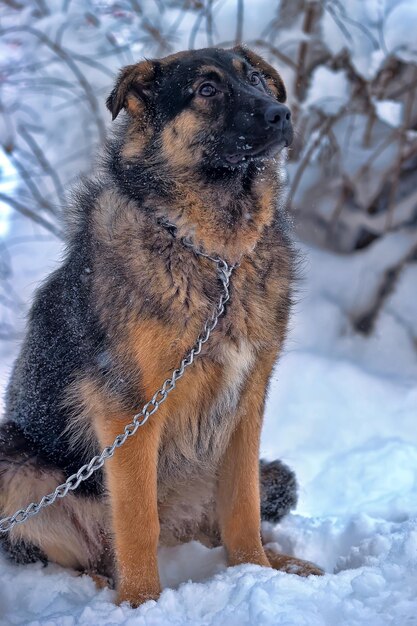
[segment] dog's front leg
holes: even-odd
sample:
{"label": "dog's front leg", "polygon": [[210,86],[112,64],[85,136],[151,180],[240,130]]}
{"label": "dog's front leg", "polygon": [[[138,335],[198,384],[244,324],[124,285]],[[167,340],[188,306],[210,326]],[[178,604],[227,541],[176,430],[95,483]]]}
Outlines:
{"label": "dog's front leg", "polygon": [[244,563],[252,563],[266,566],[270,565],[262,544],[260,528],[260,492],[259,469],[259,447],[266,387],[274,359],[272,354],[262,365],[258,364],[252,375],[247,382],[238,408],[237,425],[225,453],[219,472],[217,508],[222,541],[226,549],[229,566]]}
{"label": "dog's front leg", "polygon": [[290,556],[269,551],[266,553],[262,544],[260,528],[261,521],[260,508],[259,447],[266,389],[275,355],[265,355],[247,382],[240,402],[237,426],[226,450],[220,470],[218,486],[218,516],[222,539],[227,552],[229,565],[248,563],[259,564],[302,576],[322,575],[323,571],[313,563]]}
{"label": "dog's front leg", "polygon": [[[157,550],[159,538],[159,524],[157,504],[157,463],[162,419],[155,419],[146,423],[137,434],[126,442],[106,464],[106,481],[109,490],[114,538],[118,602],[128,601],[132,606],[136,606],[147,600],[158,598],[160,591],[160,585],[157,560]],[[114,420],[102,424],[100,440],[105,446],[113,441],[115,436],[123,430],[122,421]]]}

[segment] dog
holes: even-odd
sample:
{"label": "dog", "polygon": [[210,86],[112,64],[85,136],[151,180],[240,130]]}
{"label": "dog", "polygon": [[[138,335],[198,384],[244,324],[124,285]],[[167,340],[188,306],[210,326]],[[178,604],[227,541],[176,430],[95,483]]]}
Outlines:
{"label": "dog", "polygon": [[230,281],[230,300],[204,348],[160,408],[100,470],[63,499],[13,529],[2,543],[20,563],[40,559],[115,579],[118,602],[129,601],[133,607],[160,594],[157,546],[198,539],[210,545],[224,544],[229,565],[252,563],[304,575],[323,573],[316,565],[290,556],[266,552],[261,541],[261,493],[263,518],[276,521],[295,504],[295,476],[281,463],[259,465],[259,446],[265,399],[271,372],[285,339],[295,276],[295,255],[285,217],[284,149],[291,143],[293,132],[284,83],[276,70],[250,49],[239,45],[231,49],[212,48],[182,52],[157,60],[146,60],[122,69],[106,104],[116,123],[94,175],[80,184],[67,211],[67,252],[62,264],[38,290],[29,317],[27,333],[7,388],[5,417],[0,430],[0,514],[5,516],[50,492],[103,448],[109,445],[188,353],[216,306],[222,290],[211,256],[236,266]]}

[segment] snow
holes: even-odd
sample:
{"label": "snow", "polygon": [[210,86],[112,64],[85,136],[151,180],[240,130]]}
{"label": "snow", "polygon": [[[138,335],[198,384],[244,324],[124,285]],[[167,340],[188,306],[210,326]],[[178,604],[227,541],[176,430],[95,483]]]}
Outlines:
{"label": "snow", "polygon": [[401,124],[402,118],[402,104],[394,101],[388,100],[375,100],[374,104],[377,114],[380,119],[384,121],[391,126],[397,127]]}
{"label": "snow", "polygon": [[162,577],[172,585],[181,583],[178,589],[166,588],[157,602],[151,601],[135,610],[125,605],[118,607],[113,604],[114,592],[107,590],[97,591],[88,576],[79,577],[56,566],[43,567],[37,564],[18,568],[5,563],[1,570],[0,604],[5,612],[2,624],[14,624],[70,626],[77,624],[114,625],[153,625],[273,626],[280,625],[337,626],[341,624],[379,626],[386,624],[415,624],[415,602],[417,554],[417,521],[389,522],[362,514],[346,519],[311,519],[294,516],[284,522],[280,530],[266,528],[269,538],[288,551],[295,548],[299,553],[322,561],[331,573],[319,578],[305,579],[252,565],[225,568],[222,548],[210,550],[195,542],[180,548],[166,549],[161,555]]}
{"label": "snow", "polygon": [[311,81],[307,97],[305,102],[306,106],[311,106],[320,110],[329,115],[336,115],[345,104],[349,94],[349,83],[344,70],[338,71],[333,71],[323,66],[319,66],[312,74]]}
{"label": "snow", "polygon": [[417,7],[414,0],[405,0],[398,3],[388,15],[384,31],[385,40],[387,48],[390,52],[395,52],[398,57],[406,61],[416,60],[417,50],[416,39],[413,35],[417,27]]}
{"label": "snow", "polygon": [[[396,295],[386,305],[369,340],[348,331],[348,311],[360,296],[360,277],[365,275],[367,289],[372,288],[374,258],[396,259],[405,242],[398,234],[352,257],[339,256],[303,246],[304,270],[285,353],[274,373],[268,403],[261,447],[264,458],[280,457],[295,469],[301,486],[298,509],[278,526],[263,524],[264,540],[284,552],[314,561],[326,569],[325,577],[305,579],[252,565],[227,568],[223,548],[209,549],[198,543],[159,550],[160,571],[164,590],[158,602],[151,601],[137,609],[114,605],[114,590],[97,590],[91,579],[54,565],[16,566],[0,559],[0,623],[5,625],[68,626],[81,624],[137,626],[188,625],[285,626],[417,624],[417,431],[414,424],[417,396],[415,352],[402,336],[409,332],[397,320],[402,311],[412,321],[416,274],[411,270],[404,274]],[[11,363],[11,353],[3,352],[2,371]],[[22,254],[21,262],[33,268],[33,258]],[[44,267],[52,265],[51,259],[43,258]],[[33,287],[32,272],[27,277]]]}
{"label": "snow", "polygon": [[323,21],[323,39],[333,54],[338,54],[347,46],[351,52],[351,60],[356,71],[366,79],[372,79],[379,69],[385,57],[387,52],[392,53],[406,61],[415,60],[416,56],[416,40],[414,35],[417,22],[417,8],[415,0],[351,0],[345,3],[327,3]]}
{"label": "snow", "polygon": [[[0,194],[4,194],[13,192],[16,186],[16,172],[10,161],[2,150],[0,150]],[[0,200],[0,237],[3,237],[8,232],[11,212],[10,206]]]}

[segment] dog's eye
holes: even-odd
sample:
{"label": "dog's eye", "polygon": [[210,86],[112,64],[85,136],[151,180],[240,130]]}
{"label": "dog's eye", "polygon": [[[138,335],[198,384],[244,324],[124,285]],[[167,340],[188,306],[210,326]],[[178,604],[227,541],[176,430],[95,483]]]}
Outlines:
{"label": "dog's eye", "polygon": [[257,85],[261,84],[261,77],[259,73],[258,72],[254,72],[250,74],[249,79],[252,85]]}
{"label": "dog's eye", "polygon": [[210,97],[214,96],[217,92],[218,90],[210,83],[204,83],[199,87],[198,91],[199,95],[206,97]]}

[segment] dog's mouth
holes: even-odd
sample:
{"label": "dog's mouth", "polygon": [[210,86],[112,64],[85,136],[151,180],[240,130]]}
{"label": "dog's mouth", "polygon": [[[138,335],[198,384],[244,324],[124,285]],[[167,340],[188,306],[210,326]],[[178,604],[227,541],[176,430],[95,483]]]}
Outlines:
{"label": "dog's mouth", "polygon": [[284,148],[289,146],[290,142],[286,138],[282,138],[278,141],[275,140],[256,148],[249,145],[247,145],[241,149],[233,153],[229,153],[224,155],[226,162],[233,165],[236,165],[249,160],[260,158],[266,158],[277,154],[283,150]]}

